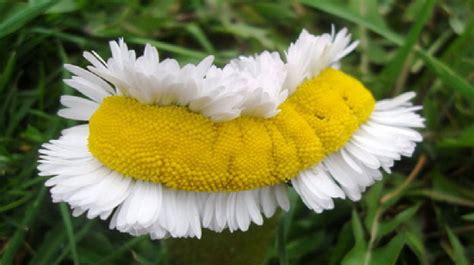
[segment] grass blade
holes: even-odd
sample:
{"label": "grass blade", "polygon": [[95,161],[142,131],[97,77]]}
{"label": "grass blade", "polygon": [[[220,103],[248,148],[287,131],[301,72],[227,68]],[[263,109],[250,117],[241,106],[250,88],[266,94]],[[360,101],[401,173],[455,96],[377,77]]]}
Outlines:
{"label": "grass blade", "polygon": [[74,236],[74,231],[71,220],[70,212],[65,203],[61,203],[59,206],[62,218],[66,229],[66,233],[68,238],[69,244],[71,251],[73,261],[75,265],[79,265],[79,257],[77,252],[75,234]]}
{"label": "grass blade", "polygon": [[462,216],[462,220],[463,218],[464,220],[474,222],[474,212],[472,213],[466,214]]}
{"label": "grass blade", "polygon": [[0,213],[4,212],[17,207],[27,202],[31,199],[31,195],[29,194],[28,194],[17,200],[12,202],[5,205],[1,205],[0,208]]}
{"label": "grass blade", "polygon": [[[90,220],[82,227],[76,235],[75,238],[76,241],[75,242],[76,244],[81,241],[84,236],[88,233],[95,223],[95,221],[94,220]],[[63,248],[62,252],[58,257],[52,264],[55,265],[60,263],[69,252],[71,247],[71,244]]]}
{"label": "grass blade", "polygon": [[468,265],[470,264],[466,257],[464,253],[464,249],[461,243],[449,227],[446,227],[446,232],[447,230],[448,237],[453,249],[454,259],[455,265]]}
{"label": "grass blade", "polygon": [[25,236],[39,211],[40,205],[46,193],[46,187],[42,187],[38,193],[33,203],[29,207],[26,211],[20,227],[16,231],[13,236],[8,242],[5,248],[5,250],[0,263],[3,265],[8,265],[12,264],[15,257],[15,255],[22,244]]}
{"label": "grass blade", "polygon": [[104,257],[100,260],[95,263],[96,264],[105,264],[110,261],[119,256],[130,250],[133,246],[142,241],[147,239],[147,236],[140,236],[142,237],[137,237],[133,238],[128,241],[115,251]]}
{"label": "grass blade", "polygon": [[382,24],[374,22],[371,18],[364,17],[352,11],[346,7],[341,5],[336,4],[332,1],[318,0],[303,0],[302,3],[322,11],[330,14],[347,20],[367,28],[376,33],[377,33],[400,46],[404,44],[404,38],[396,33],[387,28]]}
{"label": "grass blade", "polygon": [[12,52],[9,57],[5,67],[0,75],[0,94],[4,90],[7,85],[12,78],[16,61],[16,52]]}
{"label": "grass blade", "polygon": [[441,192],[428,189],[420,189],[407,193],[410,195],[420,196],[424,196],[428,197],[433,200],[451,204],[464,206],[467,207],[474,208],[474,201],[468,200],[468,199],[455,196]]}
{"label": "grass blade", "polygon": [[406,222],[412,218],[416,213],[420,207],[422,205],[418,204],[416,205],[408,208],[402,211],[395,216],[393,217],[389,220],[385,222],[380,224],[379,231],[378,235],[377,233],[378,238],[380,238],[392,232],[403,223]]}
{"label": "grass blade", "polygon": [[[329,1],[315,0],[303,0],[302,2],[307,5],[313,7],[322,11],[344,19],[363,26],[380,35],[401,47],[405,42],[404,38],[385,27],[357,14],[342,6]],[[448,66],[431,55],[420,47],[416,47],[416,54],[427,64],[428,68],[432,71],[448,86],[458,91],[471,100],[474,100],[474,87],[468,83]]]}
{"label": "grass blade", "polygon": [[470,84],[464,79],[455,72],[448,66],[422,49],[417,49],[417,53],[424,61],[429,69],[435,73],[443,82],[445,84],[450,87],[458,90],[459,92],[472,101],[474,100],[474,87]]}
{"label": "grass blade", "polygon": [[201,59],[206,58],[207,54],[203,52],[194,50],[171,44],[159,41],[152,40],[143,38],[128,38],[127,41],[138,44],[150,44],[154,46],[159,50],[162,50],[189,57],[197,59]]}
{"label": "grass blade", "polygon": [[207,53],[215,53],[215,50],[211,42],[203,31],[200,26],[194,23],[191,23],[186,25],[186,30],[195,37],[196,41],[197,40]]}
{"label": "grass blade", "polygon": [[374,251],[372,258],[369,264],[374,265],[382,264],[387,265],[395,265],[405,244],[405,239],[403,234],[398,234],[388,243],[383,247]]}
{"label": "grass blade", "polygon": [[0,39],[18,30],[22,27],[27,23],[35,18],[40,15],[57,2],[55,1],[42,1],[38,3],[31,4],[5,19],[0,25]]}
{"label": "grass blade", "polygon": [[352,215],[352,229],[354,235],[355,243],[352,249],[346,254],[341,263],[342,265],[346,265],[365,264],[369,262],[371,254],[371,250],[368,249],[368,245],[365,236],[364,229],[358,214],[356,210],[353,210]]}
{"label": "grass blade", "polygon": [[433,11],[435,4],[435,0],[427,0],[424,4],[422,11],[414,26],[410,30],[406,38],[404,43],[400,49],[399,49],[394,57],[384,69],[381,74],[380,78],[383,84],[380,85],[387,87],[392,86],[395,81],[400,75],[403,68],[408,69],[410,66],[406,65],[408,57],[413,49],[424,26],[430,17]]}
{"label": "grass blade", "polygon": [[57,226],[52,229],[46,232],[45,233],[44,238],[39,246],[35,249],[36,251],[35,255],[31,259],[28,265],[50,265],[52,261],[59,251],[66,243],[67,237],[63,227]]}

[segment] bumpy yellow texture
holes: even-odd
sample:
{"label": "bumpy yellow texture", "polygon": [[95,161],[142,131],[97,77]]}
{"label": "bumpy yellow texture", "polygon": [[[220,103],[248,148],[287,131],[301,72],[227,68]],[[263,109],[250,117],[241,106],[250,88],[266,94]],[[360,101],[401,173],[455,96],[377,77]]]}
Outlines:
{"label": "bumpy yellow texture", "polygon": [[186,107],[145,105],[133,99],[122,96],[112,96],[105,99],[90,120],[89,149],[94,156],[107,167],[135,179],[160,183],[168,187],[183,190],[205,192],[227,191],[232,192],[256,188],[284,182],[298,175],[300,171],[317,164],[327,155],[343,147],[360,125],[366,121],[373,110],[375,102],[371,94],[360,82],[339,70],[326,69],[315,78],[302,83],[294,93],[280,106],[281,112],[275,117],[268,119],[249,117],[242,117],[226,122],[217,123],[200,114],[189,111]]}

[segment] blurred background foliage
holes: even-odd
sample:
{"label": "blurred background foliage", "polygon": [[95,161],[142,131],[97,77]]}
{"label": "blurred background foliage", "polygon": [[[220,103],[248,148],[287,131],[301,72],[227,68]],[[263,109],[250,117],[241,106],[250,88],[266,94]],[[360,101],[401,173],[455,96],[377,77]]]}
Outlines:
{"label": "blurred background foliage", "polygon": [[[406,1],[384,0],[224,1],[212,0],[152,1],[33,0],[29,1],[0,1],[0,264],[171,264],[164,241],[152,241],[145,237],[134,238],[108,229],[105,222],[88,220],[84,217],[72,218],[66,204],[52,204],[43,184],[46,178],[37,176],[36,165],[39,144],[59,135],[60,130],[72,124],[56,116],[60,95],[74,93],[61,80],[68,76],[62,66],[65,62],[85,66],[85,61],[81,56],[83,50],[94,50],[105,57],[109,55],[107,41],[121,37],[140,52],[146,42],[158,47],[161,57],[176,57],[181,63],[194,62],[213,53],[219,66],[238,55],[249,55],[267,49],[283,52],[304,27],[314,34],[329,32],[332,24],[337,28],[348,27],[360,44],[356,51],[343,61],[343,69],[362,80],[377,98],[395,95],[407,90],[418,92],[417,103],[424,105],[423,115],[427,118],[427,127],[423,132],[425,139],[411,159],[405,159],[397,164],[393,173],[369,189],[359,203],[338,200],[334,210],[318,214],[309,211],[292,195],[292,210],[285,214],[272,238],[264,264],[473,264],[474,254],[474,0],[428,0]],[[254,246],[259,251],[265,251],[265,246]]]}

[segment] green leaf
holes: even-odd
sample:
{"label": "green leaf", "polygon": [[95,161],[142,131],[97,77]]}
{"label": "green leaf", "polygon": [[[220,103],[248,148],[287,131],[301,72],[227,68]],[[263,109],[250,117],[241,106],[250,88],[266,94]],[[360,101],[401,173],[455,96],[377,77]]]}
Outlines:
{"label": "green leaf", "polygon": [[414,25],[411,28],[401,48],[397,52],[391,61],[389,62],[380,75],[379,79],[384,87],[388,87],[393,86],[394,82],[399,76],[403,68],[409,68],[406,64],[409,55],[413,49],[425,24],[431,16],[433,9],[435,5],[435,0],[426,0],[419,14],[417,14],[417,18]]}
{"label": "green leaf", "polygon": [[[451,68],[456,70],[457,73],[471,81],[473,81],[472,73],[474,68],[474,49],[472,49],[472,44],[474,41],[474,19],[470,19],[465,32],[461,35],[457,36],[445,50],[442,56],[443,62],[447,63]],[[470,0],[472,6],[474,6],[474,1]],[[472,9],[474,13],[474,7],[470,8]]]}
{"label": "green leaf", "polygon": [[51,14],[56,14],[67,13],[75,11],[78,9],[78,4],[76,1],[72,0],[59,0],[61,1],[57,1],[57,3],[55,5],[48,9],[46,13]]}
{"label": "green leaf", "polygon": [[25,139],[26,139],[33,142],[41,143],[45,141],[43,134],[35,127],[34,126],[29,124],[24,133],[24,135]]}
{"label": "green leaf", "polygon": [[458,136],[454,137],[446,137],[442,139],[438,142],[439,147],[458,148],[473,148],[474,146],[474,125],[471,126],[460,131]]}
{"label": "green leaf", "polygon": [[18,30],[22,27],[27,23],[43,13],[49,8],[55,4],[56,4],[56,1],[44,1],[28,5],[25,6],[15,13],[9,16],[0,23],[0,39]]}
{"label": "green leaf", "polygon": [[377,237],[380,238],[395,230],[398,226],[407,221],[415,215],[418,210],[420,206],[420,204],[413,206],[404,210],[396,215],[396,216],[389,219],[389,221],[383,222],[379,224],[379,227]]}
{"label": "green leaf", "polygon": [[413,22],[417,20],[419,16],[419,14],[423,12],[423,8],[426,3],[426,1],[411,1],[410,5],[409,3],[408,5],[404,11],[402,19],[405,21]]}
{"label": "green leaf", "polygon": [[358,265],[363,264],[364,260],[365,260],[367,255],[370,255],[368,251],[368,245],[364,235],[364,231],[362,225],[362,224],[356,211],[353,209],[352,218],[352,228],[355,240],[355,244],[351,251],[345,256],[341,263],[343,265]]}
{"label": "green leaf", "polygon": [[431,55],[425,51],[421,49],[417,49],[417,55],[421,57],[424,61],[429,69],[435,73],[440,80],[442,80],[444,84],[450,87],[455,89],[470,100],[474,100],[474,87],[445,64]]}
{"label": "green leaf", "polygon": [[410,248],[415,254],[418,258],[420,264],[424,264],[425,265],[429,264],[428,258],[423,236],[424,234],[422,225],[417,222],[412,221],[407,223],[401,231],[405,238],[407,244]]}
{"label": "green leaf", "polygon": [[[347,20],[365,27],[376,33],[377,33],[401,47],[405,42],[404,38],[391,30],[365,17],[363,17],[349,10],[345,7],[337,4],[331,1],[315,0],[302,0],[303,3],[328,13]],[[468,83],[460,76],[445,64],[432,56],[421,48],[417,47],[416,50],[416,54],[422,58],[430,70],[434,72],[443,83],[461,93],[470,100],[474,100],[474,87]]]}
{"label": "green leaf", "polygon": [[353,235],[351,232],[351,223],[348,222],[344,224],[344,226],[340,230],[339,235],[337,239],[336,244],[332,249],[332,250],[329,256],[330,260],[329,264],[332,265],[341,264],[341,260],[348,251],[350,251],[351,247],[352,247]]}
{"label": "green leaf", "polygon": [[372,257],[369,264],[374,265],[384,264],[385,265],[394,265],[398,259],[401,251],[405,244],[405,239],[403,234],[399,234],[392,239],[384,246],[373,251]]}
{"label": "green leaf", "polygon": [[470,264],[465,255],[463,246],[459,240],[449,227],[446,227],[446,232],[447,232],[450,243],[453,249],[454,255],[454,261],[455,265],[468,265]]}
{"label": "green leaf", "polygon": [[457,197],[472,201],[474,201],[474,195],[472,191],[472,186],[459,183],[443,174],[439,168],[435,167],[430,174],[432,176],[433,190]]}
{"label": "green leaf", "polygon": [[351,265],[355,264],[360,265],[360,264],[369,265],[388,264],[386,265],[394,264],[397,260],[402,249],[405,243],[405,240],[402,234],[399,234],[392,239],[388,244],[380,248],[373,249],[369,249],[367,242],[364,237],[362,225],[357,215],[357,213],[353,213],[353,217],[352,219],[353,225],[353,229],[355,240],[355,245],[353,249],[345,256],[341,264],[346,265]]}
{"label": "green leaf", "polygon": [[372,226],[375,221],[377,214],[377,213],[381,207],[380,203],[379,203],[381,195],[382,195],[383,187],[383,182],[379,182],[374,185],[370,189],[364,196],[364,201],[367,209],[367,213],[365,218],[364,221],[366,227],[372,227]]}
{"label": "green leaf", "polygon": [[462,216],[462,220],[463,219],[467,221],[471,221],[474,222],[474,212],[472,213],[466,214]]}
{"label": "green leaf", "polygon": [[287,22],[296,17],[291,7],[289,2],[281,2],[273,3],[269,1],[268,2],[264,1],[254,2],[249,2],[255,10],[267,18],[265,19],[278,21],[280,23]]}
{"label": "green leaf", "polygon": [[364,17],[354,12],[347,8],[347,6],[338,4],[334,1],[316,0],[301,0],[302,3],[330,14],[347,20],[367,28],[376,33],[377,33],[386,38],[390,41],[400,46],[404,44],[404,38],[391,30],[382,24],[378,23],[367,17]]}
{"label": "green leaf", "polygon": [[[287,250],[287,254],[288,260],[295,259],[302,256],[309,254],[323,245],[324,241],[324,235],[325,235],[324,231],[319,231],[319,232],[300,237],[298,239],[290,241],[286,246]],[[285,263],[280,262],[281,265]]]}

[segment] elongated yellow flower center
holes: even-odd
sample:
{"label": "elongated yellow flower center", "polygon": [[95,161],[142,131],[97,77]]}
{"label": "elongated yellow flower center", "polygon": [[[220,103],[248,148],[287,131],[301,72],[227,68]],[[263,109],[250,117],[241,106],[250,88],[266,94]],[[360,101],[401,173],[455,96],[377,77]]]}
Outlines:
{"label": "elongated yellow flower center", "polygon": [[200,114],[189,111],[186,107],[146,105],[125,96],[112,96],[105,99],[90,120],[89,149],[93,156],[106,166],[124,175],[140,180],[160,183],[168,187],[182,190],[207,192],[226,191],[232,192],[256,188],[284,182],[298,175],[300,171],[317,164],[329,154],[343,147],[360,125],[368,119],[374,107],[375,102],[371,94],[360,82],[338,70],[327,69],[316,77],[301,84],[296,91],[280,106],[281,112],[276,116],[269,119],[250,117],[240,117],[227,122],[217,123]]}

